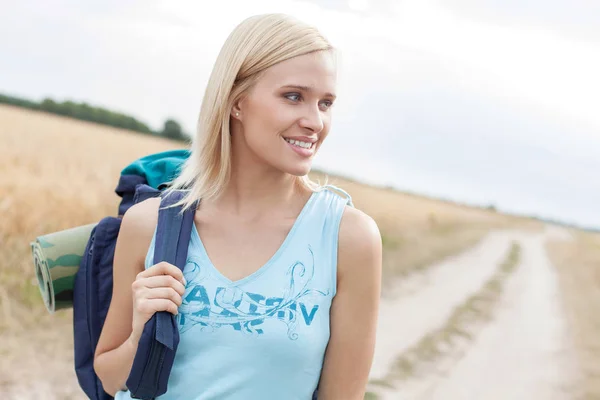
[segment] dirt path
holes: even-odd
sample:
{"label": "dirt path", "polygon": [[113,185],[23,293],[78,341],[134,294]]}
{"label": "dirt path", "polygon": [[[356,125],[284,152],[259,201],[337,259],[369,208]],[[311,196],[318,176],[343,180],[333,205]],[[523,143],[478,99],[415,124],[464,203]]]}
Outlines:
{"label": "dirt path", "polygon": [[382,379],[397,356],[419,340],[425,334],[442,325],[450,315],[453,309],[465,300],[468,294],[476,292],[493,273],[499,260],[503,258],[512,238],[518,233],[515,232],[493,232],[478,244],[474,249],[427,268],[423,274],[416,275],[402,282],[390,299],[381,301],[376,349],[371,374],[372,379]]}
{"label": "dirt path", "polygon": [[412,279],[399,289],[400,296],[386,301],[382,305],[376,353],[372,373],[372,379],[382,379],[397,356],[429,332],[444,324],[452,309],[463,302],[472,293],[478,290],[493,273],[497,265],[501,263],[512,240],[518,241],[521,246],[521,259],[517,268],[507,280],[492,319],[479,330],[461,358],[438,370],[421,377],[398,382],[395,390],[377,390],[382,399],[497,399],[526,400],[534,399],[554,400],[571,398],[574,365],[571,360],[572,351],[567,345],[564,319],[560,303],[555,273],[543,247],[546,240],[551,237],[567,238],[566,233],[556,228],[551,228],[540,234],[520,232],[497,232],[490,235],[475,248],[458,257],[430,268],[426,276]]}

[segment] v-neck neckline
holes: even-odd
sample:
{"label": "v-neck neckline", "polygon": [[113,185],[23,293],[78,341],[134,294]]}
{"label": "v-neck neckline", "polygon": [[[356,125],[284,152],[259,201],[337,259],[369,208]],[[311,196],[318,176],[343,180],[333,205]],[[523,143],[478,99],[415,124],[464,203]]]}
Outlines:
{"label": "v-neck neckline", "polygon": [[192,225],[192,240],[195,241],[200,251],[200,254],[204,261],[213,271],[218,278],[225,281],[230,285],[241,285],[257,278],[261,275],[273,265],[285,250],[293,238],[301,223],[305,215],[314,201],[319,191],[313,191],[305,204],[296,218],[291,228],[287,234],[284,240],[269,260],[253,272],[246,276],[236,280],[232,280],[226,276],[215,266],[210,258],[198,231],[195,219]]}

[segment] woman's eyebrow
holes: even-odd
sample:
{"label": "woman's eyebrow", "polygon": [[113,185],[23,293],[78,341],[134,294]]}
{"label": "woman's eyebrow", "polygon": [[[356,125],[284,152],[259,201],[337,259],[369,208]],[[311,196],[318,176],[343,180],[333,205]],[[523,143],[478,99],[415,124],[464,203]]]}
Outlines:
{"label": "woman's eyebrow", "polygon": [[[291,85],[285,85],[281,87],[284,88],[291,88],[301,90],[307,92],[311,92],[314,90],[310,87],[301,85],[289,84]],[[335,99],[337,97],[335,94],[327,92],[326,94],[325,92],[325,96],[331,97]]]}

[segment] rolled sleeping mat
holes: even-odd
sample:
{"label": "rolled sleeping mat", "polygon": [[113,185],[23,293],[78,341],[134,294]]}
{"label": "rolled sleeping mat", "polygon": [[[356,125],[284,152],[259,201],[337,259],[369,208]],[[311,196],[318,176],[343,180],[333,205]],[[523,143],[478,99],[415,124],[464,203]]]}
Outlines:
{"label": "rolled sleeping mat", "polygon": [[96,224],[89,224],[37,237],[35,241],[30,243],[34,266],[40,292],[44,303],[48,311],[52,314],[57,310],[73,307],[73,290],[75,277],[92,231]]}

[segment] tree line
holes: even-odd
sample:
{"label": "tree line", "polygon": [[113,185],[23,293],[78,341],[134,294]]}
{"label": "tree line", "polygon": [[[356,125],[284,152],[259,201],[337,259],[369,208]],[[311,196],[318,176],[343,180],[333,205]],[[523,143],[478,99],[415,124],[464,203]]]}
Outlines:
{"label": "tree line", "polygon": [[184,133],[179,123],[173,119],[167,119],[161,130],[153,130],[146,124],[131,116],[118,112],[113,111],[100,107],[94,107],[84,102],[80,103],[69,101],[57,102],[50,98],[45,98],[40,102],[36,102],[21,98],[5,95],[0,93],[0,103],[61,115],[81,120],[93,122],[114,127],[127,129],[146,134],[164,137],[175,140],[184,141],[188,141],[189,137]]}

